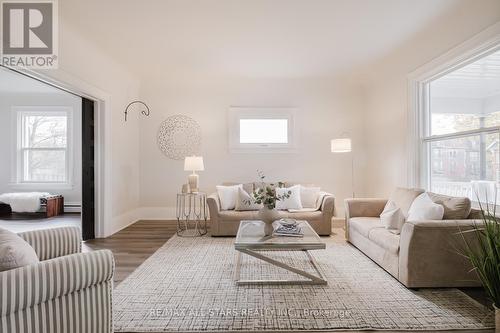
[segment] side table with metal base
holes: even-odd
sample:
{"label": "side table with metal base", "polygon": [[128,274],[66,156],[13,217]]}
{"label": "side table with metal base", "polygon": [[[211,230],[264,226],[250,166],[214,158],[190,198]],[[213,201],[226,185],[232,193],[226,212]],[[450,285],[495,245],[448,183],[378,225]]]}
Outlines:
{"label": "side table with metal base", "polygon": [[207,217],[206,194],[202,192],[195,192],[193,193],[178,193],[177,196],[176,206],[177,228],[177,235],[183,237],[196,237],[205,235],[207,232]]}

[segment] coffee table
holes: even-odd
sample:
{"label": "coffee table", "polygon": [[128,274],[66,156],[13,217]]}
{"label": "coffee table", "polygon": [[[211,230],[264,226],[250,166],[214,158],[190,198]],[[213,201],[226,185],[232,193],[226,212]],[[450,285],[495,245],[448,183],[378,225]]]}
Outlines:
{"label": "coffee table", "polygon": [[[235,246],[237,253],[235,269],[235,280],[238,285],[261,285],[265,284],[282,285],[288,285],[292,284],[301,285],[326,285],[327,283],[318,267],[318,265],[309,251],[314,250],[325,249],[326,245],[317,234],[307,221],[297,221],[301,227],[304,234],[304,237],[269,236],[265,236],[264,231],[264,221],[248,220],[246,221],[241,221],[236,237]],[[266,279],[256,280],[248,280],[240,279],[241,261],[241,254],[243,253],[307,278],[307,280],[270,280]],[[289,266],[288,264],[278,261],[263,254],[262,251],[304,251],[307,256],[317,275],[311,274],[301,269]]]}

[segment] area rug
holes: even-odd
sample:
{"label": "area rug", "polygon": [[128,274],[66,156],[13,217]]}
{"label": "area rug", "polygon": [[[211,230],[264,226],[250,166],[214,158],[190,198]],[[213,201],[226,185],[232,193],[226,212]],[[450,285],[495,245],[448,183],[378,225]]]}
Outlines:
{"label": "area rug", "polygon": [[[123,332],[265,331],[342,330],[429,330],[482,329],[494,327],[494,313],[490,311],[457,289],[421,289],[417,291],[409,290],[351,245],[332,237],[323,238],[327,244],[326,250],[311,251],[329,284],[325,286],[238,286],[233,281],[234,257],[234,238],[182,238],[174,236],[114,290],[114,331]],[[299,278],[290,273],[243,254],[241,278]],[[303,252],[273,252],[268,254],[295,266],[314,271]]]}

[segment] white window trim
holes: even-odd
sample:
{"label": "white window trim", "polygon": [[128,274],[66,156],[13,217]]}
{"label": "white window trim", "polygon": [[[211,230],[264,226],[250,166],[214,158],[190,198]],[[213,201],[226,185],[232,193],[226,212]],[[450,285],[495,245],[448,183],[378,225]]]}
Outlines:
{"label": "white window trim", "polygon": [[[470,39],[414,71],[408,75],[408,156],[407,187],[415,187],[428,188],[428,176],[427,153],[424,147],[423,141],[427,133],[426,124],[426,112],[429,108],[425,104],[427,92],[425,88],[429,82],[437,78],[475,61],[483,57],[500,49],[500,23],[496,23]],[[454,133],[449,135],[431,136],[426,138],[427,141],[432,140],[443,139],[446,137],[456,136]],[[485,132],[486,128],[462,133],[463,134],[473,134],[476,132]],[[493,127],[486,130],[499,131],[499,127]]]}
{"label": "white window trim", "polygon": [[[298,144],[298,135],[295,124],[296,109],[289,107],[236,107],[229,107],[228,117],[229,151],[232,153],[293,153],[297,152]],[[280,143],[239,143],[240,133],[240,119],[288,119],[288,143],[284,144]]]}
{"label": "white window trim", "polygon": [[[10,187],[14,190],[69,190],[74,188],[74,157],[73,146],[74,142],[73,119],[73,108],[68,106],[14,106],[11,108],[13,133],[12,142],[15,142],[12,152],[11,179]],[[38,113],[42,114],[59,113],[65,113],[67,116],[67,146],[65,149],[67,153],[66,167],[67,171],[67,178],[66,182],[41,182],[23,181],[23,174],[22,152],[23,150],[21,137],[22,133],[21,124],[19,120],[23,113]],[[59,150],[59,148],[54,148],[54,150]],[[52,148],[46,148],[49,150]]]}

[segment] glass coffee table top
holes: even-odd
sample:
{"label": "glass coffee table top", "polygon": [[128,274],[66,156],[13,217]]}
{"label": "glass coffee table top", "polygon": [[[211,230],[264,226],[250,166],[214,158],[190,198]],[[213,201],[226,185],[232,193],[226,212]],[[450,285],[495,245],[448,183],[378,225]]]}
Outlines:
{"label": "glass coffee table top", "polygon": [[[241,221],[235,241],[235,249],[250,249],[271,250],[275,249],[292,250],[306,250],[325,249],[326,245],[325,244],[307,221],[296,221],[304,233],[303,237],[279,236],[265,236],[264,229],[264,222],[256,220],[249,220],[247,221]],[[279,222],[275,221],[272,225],[276,226]]]}

